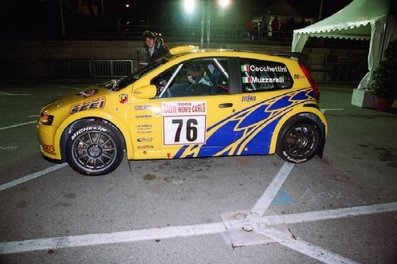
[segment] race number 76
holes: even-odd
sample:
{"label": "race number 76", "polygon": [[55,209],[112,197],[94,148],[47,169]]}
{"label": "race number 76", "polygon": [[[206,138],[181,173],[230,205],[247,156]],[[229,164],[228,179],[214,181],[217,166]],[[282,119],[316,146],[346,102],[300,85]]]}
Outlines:
{"label": "race number 76", "polygon": [[164,117],[164,132],[164,145],[174,144],[200,144],[205,143],[205,133],[206,129],[205,122],[206,121],[205,116],[172,116],[168,117]]}

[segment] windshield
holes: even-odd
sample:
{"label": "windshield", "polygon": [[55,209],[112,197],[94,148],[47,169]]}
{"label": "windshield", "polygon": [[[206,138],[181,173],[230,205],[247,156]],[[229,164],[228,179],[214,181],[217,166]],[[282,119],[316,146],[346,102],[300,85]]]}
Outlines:
{"label": "windshield", "polygon": [[104,85],[111,90],[119,90],[133,83],[144,75],[149,72],[168,61],[165,57],[161,59],[157,60],[153,63],[146,66],[136,71],[130,75],[117,80],[112,80]]}

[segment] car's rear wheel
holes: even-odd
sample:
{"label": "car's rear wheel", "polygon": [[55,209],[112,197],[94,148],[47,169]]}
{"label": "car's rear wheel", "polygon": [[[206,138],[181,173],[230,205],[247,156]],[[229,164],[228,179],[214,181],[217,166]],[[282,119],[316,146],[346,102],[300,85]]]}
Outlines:
{"label": "car's rear wheel", "polygon": [[284,159],[290,162],[295,163],[302,163],[310,159],[315,156],[322,143],[322,139],[320,130],[316,123],[309,119],[302,117],[294,117],[285,123],[279,135],[276,151],[279,156]]}
{"label": "car's rear wheel", "polygon": [[75,127],[69,135],[66,145],[66,157],[69,164],[74,170],[82,174],[93,176],[97,176],[107,174],[111,172],[117,168],[121,162],[123,157],[123,146],[121,138],[117,130],[110,124],[99,121],[85,121]]}

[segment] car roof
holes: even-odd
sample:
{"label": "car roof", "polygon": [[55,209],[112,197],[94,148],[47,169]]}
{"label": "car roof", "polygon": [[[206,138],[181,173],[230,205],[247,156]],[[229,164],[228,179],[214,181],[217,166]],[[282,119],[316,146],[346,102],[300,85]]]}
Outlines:
{"label": "car roof", "polygon": [[295,61],[299,60],[299,57],[294,55],[293,53],[273,54],[264,53],[260,52],[246,50],[232,49],[202,49],[197,46],[189,45],[184,46],[179,46],[169,49],[169,59],[171,59],[183,56],[196,54],[198,58],[199,57],[204,57],[208,54],[210,56],[217,55],[215,56],[220,56],[225,55],[223,56],[238,57],[252,57],[253,55],[257,55],[271,57],[275,60],[280,61],[287,60],[291,59]]}
{"label": "car roof", "polygon": [[247,50],[231,49],[225,49],[221,48],[217,49],[212,48],[210,49],[204,49],[200,48],[197,46],[189,45],[185,45],[187,46],[178,46],[170,49],[169,52],[170,54],[175,56],[179,55],[184,55],[194,53],[223,53],[234,52],[238,53],[243,52],[259,54],[266,55],[271,55],[264,53],[251,51]]}

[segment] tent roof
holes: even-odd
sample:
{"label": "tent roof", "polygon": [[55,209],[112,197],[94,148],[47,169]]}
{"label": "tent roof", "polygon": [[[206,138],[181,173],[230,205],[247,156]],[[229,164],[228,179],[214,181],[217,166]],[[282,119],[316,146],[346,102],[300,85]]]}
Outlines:
{"label": "tent roof", "polygon": [[300,29],[294,30],[294,34],[308,34],[314,37],[323,37],[355,39],[370,39],[371,33],[371,28],[370,23],[386,17],[392,4],[393,0],[355,0],[345,7],[336,13],[310,26]]}

